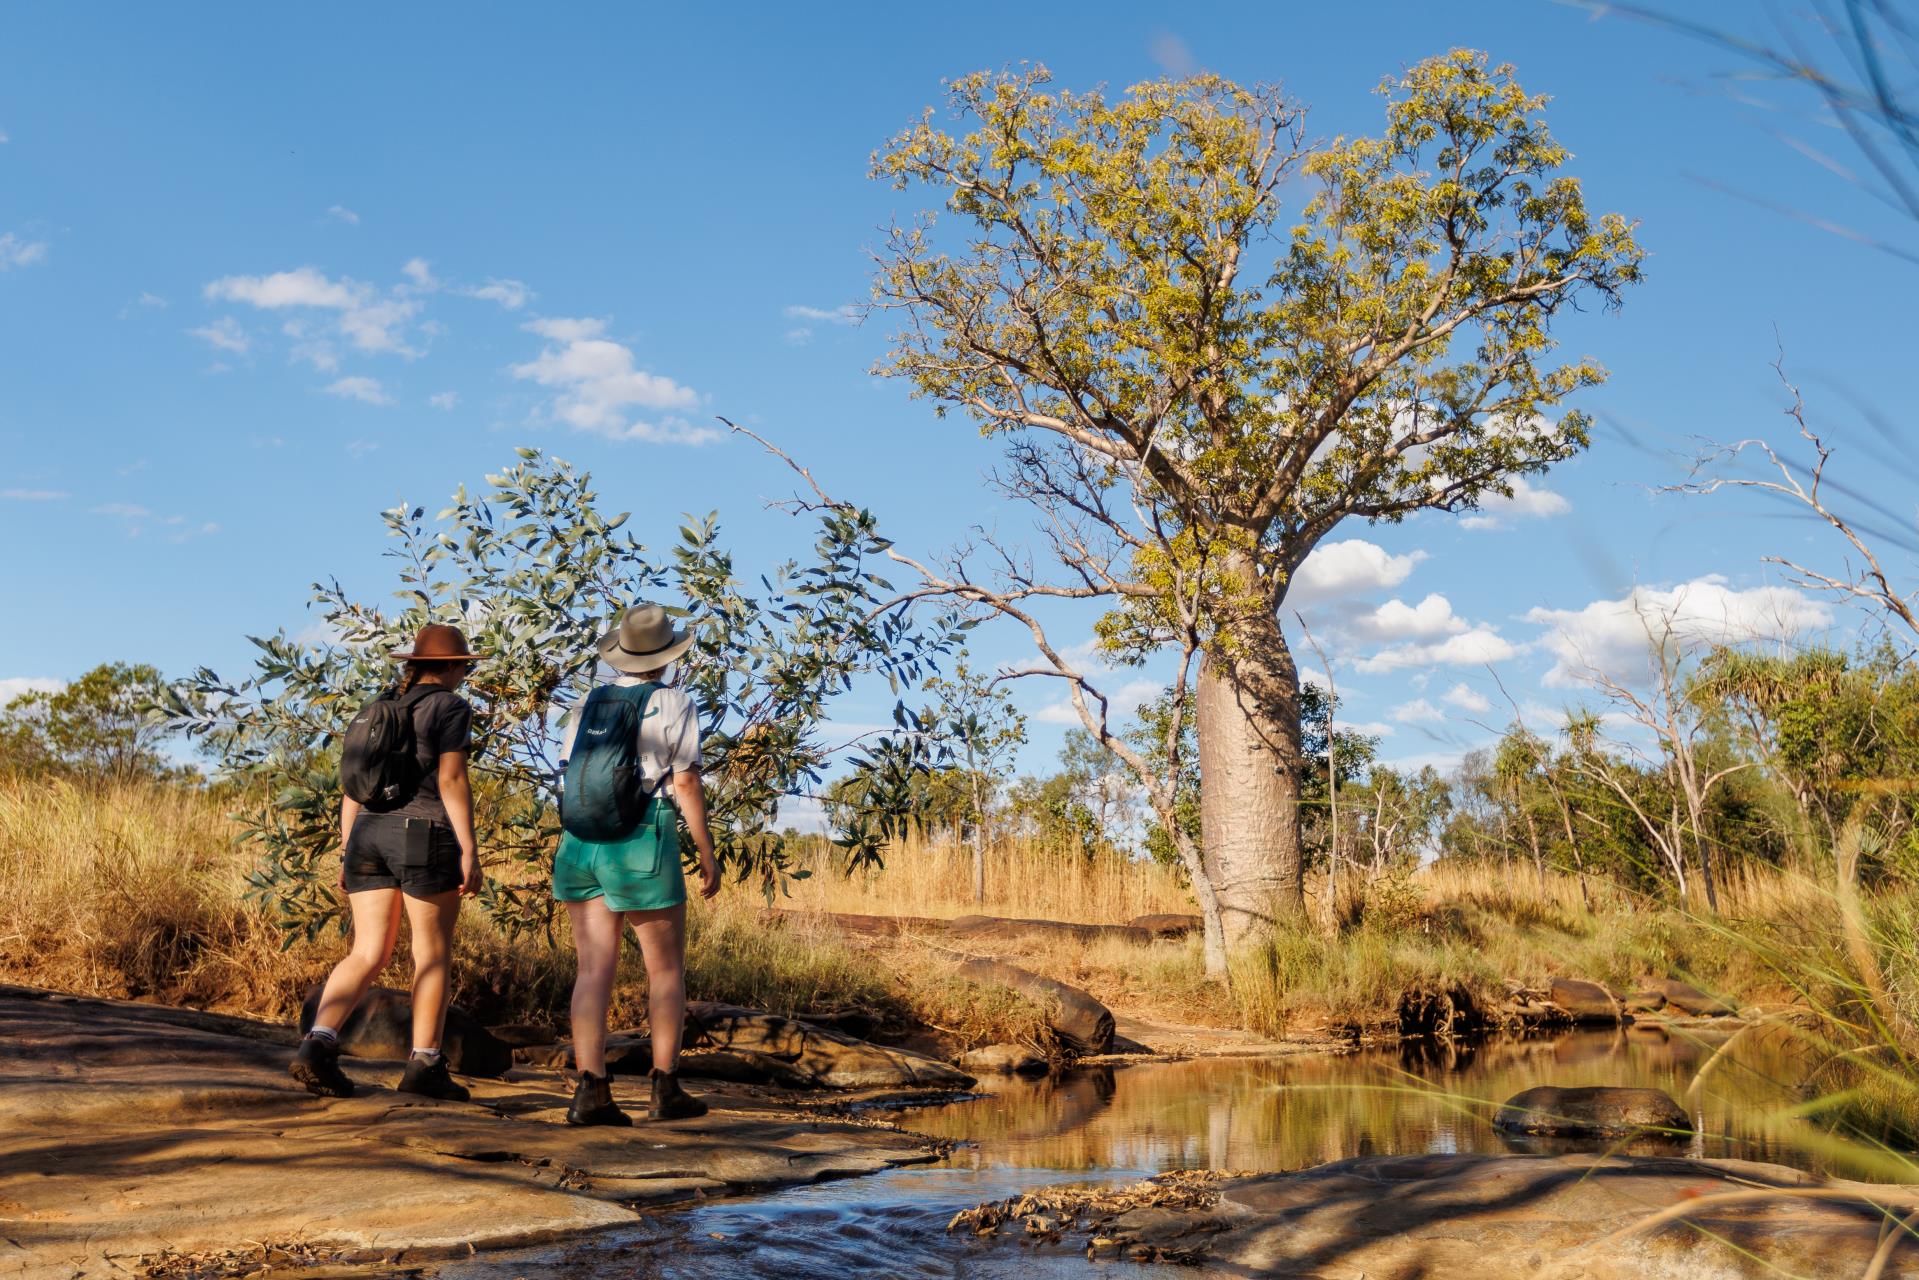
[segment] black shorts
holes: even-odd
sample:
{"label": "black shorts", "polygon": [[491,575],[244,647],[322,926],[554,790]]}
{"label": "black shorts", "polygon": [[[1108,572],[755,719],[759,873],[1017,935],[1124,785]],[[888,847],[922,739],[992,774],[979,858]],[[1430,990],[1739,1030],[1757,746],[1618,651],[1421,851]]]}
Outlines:
{"label": "black shorts", "polygon": [[[462,883],[460,848],[450,828],[442,823],[385,814],[363,812],[356,817],[345,850],[344,887],[349,894],[366,890],[398,888],[411,897],[430,897],[458,889]],[[406,829],[409,820],[421,826],[411,833]]]}

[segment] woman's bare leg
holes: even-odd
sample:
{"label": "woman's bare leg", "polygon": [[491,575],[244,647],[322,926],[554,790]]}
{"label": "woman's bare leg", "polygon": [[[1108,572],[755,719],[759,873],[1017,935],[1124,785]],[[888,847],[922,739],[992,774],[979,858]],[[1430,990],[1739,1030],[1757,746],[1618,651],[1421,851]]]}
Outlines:
{"label": "woman's bare leg", "polygon": [[605,1056],[606,1021],[619,958],[623,914],[609,910],[602,899],[566,903],[577,956],[577,974],[571,1001],[571,1025],[576,1069],[597,1076],[606,1075]]}
{"label": "woman's bare leg", "polygon": [[429,897],[404,897],[404,908],[409,924],[414,974],[412,988],[412,1047],[416,1049],[437,1049],[441,1046],[449,992],[450,959],[461,896],[458,889]]}
{"label": "woman's bare leg", "polygon": [[648,1008],[654,1069],[669,1073],[676,1070],[684,1026],[686,1003],[684,973],[686,909],[684,903],[670,908],[625,913],[640,944],[648,977]]}
{"label": "woman's bare leg", "polygon": [[352,920],[350,951],[328,975],[316,1013],[314,1025],[339,1030],[391,959],[397,937],[401,914],[399,889],[370,889],[347,894]]}

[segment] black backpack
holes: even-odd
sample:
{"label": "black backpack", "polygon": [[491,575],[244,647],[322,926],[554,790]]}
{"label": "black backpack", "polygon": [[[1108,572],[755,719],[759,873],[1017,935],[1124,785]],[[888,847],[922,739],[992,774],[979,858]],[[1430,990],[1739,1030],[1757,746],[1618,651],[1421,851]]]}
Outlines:
{"label": "black backpack", "polygon": [[343,738],[340,775],[342,791],[370,812],[389,812],[402,807],[414,797],[421,780],[413,718],[414,705],[441,689],[431,685],[418,685],[401,697],[390,691],[367,703],[348,725]]}

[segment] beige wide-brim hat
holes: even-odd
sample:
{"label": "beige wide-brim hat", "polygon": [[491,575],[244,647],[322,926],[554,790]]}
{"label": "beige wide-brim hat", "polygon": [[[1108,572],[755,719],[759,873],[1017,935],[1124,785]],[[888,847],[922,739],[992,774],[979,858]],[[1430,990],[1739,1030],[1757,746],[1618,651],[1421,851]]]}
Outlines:
{"label": "beige wide-brim hat", "polygon": [[693,638],[688,632],[676,630],[663,607],[653,603],[641,603],[627,610],[616,625],[607,631],[598,644],[599,657],[608,665],[624,673],[639,674],[663,668],[686,652],[692,646]]}

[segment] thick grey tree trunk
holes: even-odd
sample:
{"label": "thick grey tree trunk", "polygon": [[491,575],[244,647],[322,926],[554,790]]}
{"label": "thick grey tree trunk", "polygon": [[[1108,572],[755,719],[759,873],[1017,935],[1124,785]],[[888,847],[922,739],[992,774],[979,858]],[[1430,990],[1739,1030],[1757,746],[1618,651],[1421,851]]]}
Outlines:
{"label": "thick grey tree trunk", "polygon": [[1277,921],[1304,914],[1303,864],[1298,812],[1301,751],[1297,670],[1276,618],[1267,614],[1234,629],[1232,653],[1224,659],[1209,654],[1200,673],[1196,702],[1200,759],[1202,847],[1207,876],[1218,898],[1225,944],[1229,949],[1269,933]]}

